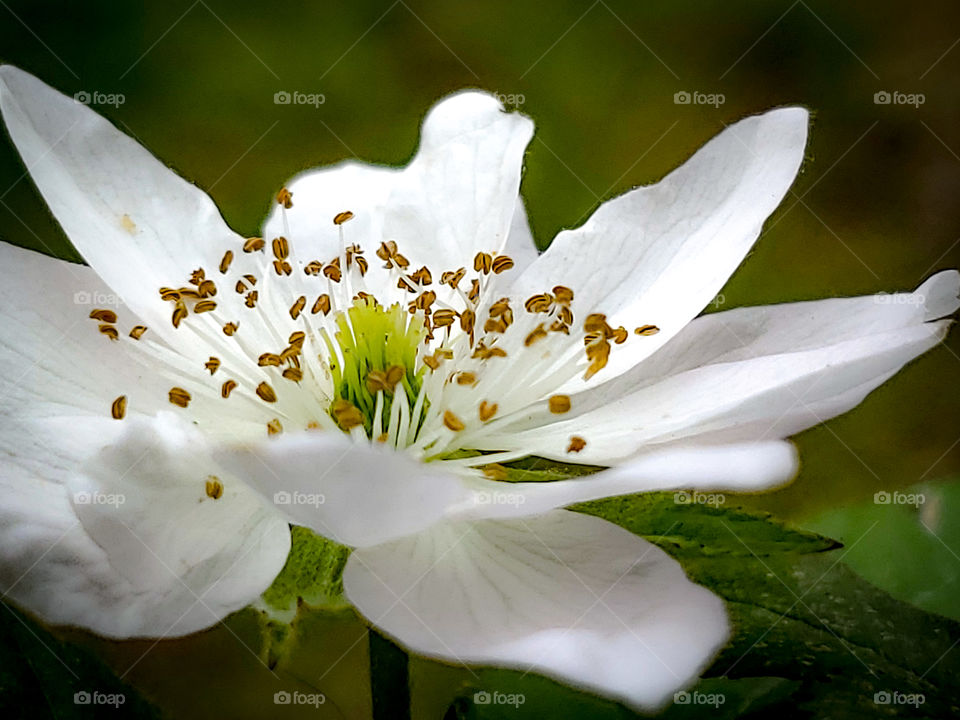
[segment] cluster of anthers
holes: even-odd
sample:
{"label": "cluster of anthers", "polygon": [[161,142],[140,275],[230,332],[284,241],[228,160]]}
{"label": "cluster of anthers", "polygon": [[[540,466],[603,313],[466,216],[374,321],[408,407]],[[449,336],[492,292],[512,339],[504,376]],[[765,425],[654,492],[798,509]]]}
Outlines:
{"label": "cluster of anthers", "polygon": [[[259,404],[270,436],[291,428],[345,432],[358,440],[384,443],[425,460],[445,459],[465,472],[502,477],[502,463],[522,457],[522,452],[502,451],[484,440],[485,436],[548,421],[543,414],[562,415],[572,410],[571,395],[555,393],[579,377],[587,381],[606,366],[613,347],[627,342],[630,333],[623,327],[611,327],[602,313],[588,314],[578,326],[573,310],[574,289],[559,285],[524,300],[499,296],[497,278],[515,266],[506,254],[479,252],[474,258],[472,275],[464,266],[435,273],[425,265],[415,269],[394,241],[380,242],[371,265],[361,245],[346,243],[344,227],[355,215],[346,210],[333,218],[341,239],[337,257],[300,262],[292,257],[289,238],[279,235],[268,244],[261,236],[247,239],[240,247],[227,249],[216,271],[243,302],[224,302],[224,293],[203,267],[191,271],[186,286],[158,288],[159,300],[169,304],[174,329],[193,322],[210,323],[199,330],[201,335],[216,326],[236,347],[223,357],[210,356],[196,374],[208,381],[193,383],[194,392],[218,393],[224,403],[239,394]],[[90,313],[101,333],[114,342],[122,339],[113,310],[97,309]],[[315,295],[299,294],[290,305],[277,306],[277,299],[295,296],[281,284],[294,282],[295,266],[303,270],[299,288],[314,286]],[[171,387],[167,398],[176,408],[188,409],[193,398],[188,388]],[[293,206],[291,193],[284,188],[277,196],[286,235],[290,235],[287,213]],[[265,337],[277,341],[290,321],[295,325],[283,347],[262,347]],[[112,401],[111,416],[123,420],[127,409],[126,395]],[[574,456],[587,446],[584,436],[571,435],[566,451]],[[633,331],[641,337],[656,334],[658,327],[644,324]],[[138,325],[128,335],[138,342],[148,328]],[[222,487],[208,485],[208,496],[219,497]],[[244,325],[252,326],[250,340],[244,338]],[[223,347],[223,337],[209,346]]]}

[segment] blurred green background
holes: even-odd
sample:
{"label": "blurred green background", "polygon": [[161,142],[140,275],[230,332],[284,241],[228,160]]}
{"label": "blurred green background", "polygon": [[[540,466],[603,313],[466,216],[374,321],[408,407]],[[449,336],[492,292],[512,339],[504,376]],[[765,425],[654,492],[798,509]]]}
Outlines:
{"label": "blurred green background", "polygon": [[[479,87],[500,93],[535,120],[538,131],[528,151],[522,189],[537,242],[544,248],[560,229],[577,225],[603,200],[662,177],[726,124],[772,106],[799,102],[815,112],[804,171],[747,260],[717,300],[717,308],[913,288],[937,269],[960,266],[960,9],[953,1],[905,4],[892,2],[650,2],[554,0],[550,5],[503,0],[480,2],[324,2],[240,3],[211,0],[140,3],[1,0],[0,5],[0,61],[17,64],[67,93],[123,94],[124,103],[95,108],[209,193],[237,232],[255,235],[273,194],[294,172],[350,157],[401,165],[414,153],[421,116],[439,97],[463,87]],[[946,344],[915,362],[853,412],[796,438],[804,465],[796,483],[783,490],[743,501],[800,522],[836,507],[871,499],[873,492],[937,480],[960,471],[960,336],[953,331]],[[64,257],[76,258],[5,137],[0,142],[0,239]],[[128,676],[156,693],[149,678],[177,665],[191,643],[235,642],[221,629],[200,640],[161,644]],[[319,106],[274,104],[277,91],[324,94]],[[878,91],[923,94],[923,105],[874,103]],[[723,94],[718,105],[675,104],[676,92]],[[360,674],[366,660],[359,656],[351,666]]]}

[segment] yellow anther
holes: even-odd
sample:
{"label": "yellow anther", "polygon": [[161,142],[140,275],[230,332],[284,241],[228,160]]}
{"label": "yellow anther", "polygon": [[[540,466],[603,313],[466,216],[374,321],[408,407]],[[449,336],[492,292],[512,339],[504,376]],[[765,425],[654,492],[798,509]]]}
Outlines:
{"label": "yellow anther", "polygon": [[255,308],[258,298],[258,290],[252,290],[246,295],[245,299],[245,303],[246,307],[251,308]]}
{"label": "yellow anther", "polygon": [[177,299],[172,315],[172,323],[175,328],[178,328],[183,319],[187,318],[188,312],[185,303],[181,300]]}
{"label": "yellow anther", "polygon": [[325,294],[320,294],[314,304],[311,311],[313,315],[322,312],[325,316],[331,311],[331,301],[329,295]]}
{"label": "yellow anther", "polygon": [[305,332],[301,331],[295,331],[288,337],[288,343],[295,346],[302,347],[305,340],[306,336]]}
{"label": "yellow anther", "polygon": [[221,362],[218,358],[214,356],[210,356],[209,360],[205,364],[205,369],[209,371],[212,376],[215,372],[220,368]]}
{"label": "yellow anther", "polygon": [[525,303],[525,309],[530,313],[544,313],[549,312],[553,304],[553,299],[551,295],[545,293],[541,293],[528,298]]}
{"label": "yellow anther", "polygon": [[223,485],[217,477],[210,475],[205,483],[205,492],[208,497],[215,500],[220,498],[223,493]]}
{"label": "yellow anther", "polygon": [[98,326],[99,332],[107,336],[111,341],[117,341],[119,336],[117,329],[112,325],[107,324],[103,323]]}
{"label": "yellow anther", "polygon": [[514,267],[514,263],[513,259],[505,255],[500,255],[493,259],[491,267],[493,274],[500,274]]}
{"label": "yellow anther", "polygon": [[286,260],[289,256],[289,247],[287,239],[282,236],[272,239],[272,249],[276,259],[281,261]]}
{"label": "yellow anther", "polygon": [[562,414],[568,412],[571,408],[571,398],[567,395],[558,394],[550,397],[548,403],[550,412],[556,414]]}
{"label": "yellow anther", "polygon": [[249,253],[261,251],[265,248],[265,242],[263,238],[259,237],[251,237],[246,240],[242,248],[244,252]]}
{"label": "yellow anther", "polygon": [[203,300],[196,303],[194,307],[194,312],[198,314],[215,310],[217,306],[215,301],[209,300]]}
{"label": "yellow anther", "polygon": [[132,328],[129,335],[132,339],[139,340],[148,328],[142,325],[137,325]]}
{"label": "yellow anther", "polygon": [[293,320],[297,320],[300,314],[304,308],[306,304],[306,296],[300,296],[294,303],[291,307],[289,311],[290,316]]}
{"label": "yellow anther", "polygon": [[224,255],[221,261],[219,266],[219,270],[221,274],[226,274],[232,262],[234,255],[231,250],[227,250]]}
{"label": "yellow anther", "polygon": [[443,327],[452,325],[457,317],[457,313],[453,310],[449,309],[438,309],[433,314],[433,323],[435,327]]}
{"label": "yellow anther", "polygon": [[572,302],[574,298],[574,294],[573,290],[565,286],[557,285],[552,290],[556,302],[562,305],[566,305]]}
{"label": "yellow anther", "polygon": [[484,476],[492,480],[503,481],[507,479],[508,475],[508,470],[502,465],[494,463],[483,466],[482,471]]}
{"label": "yellow anther", "polygon": [[222,328],[225,335],[229,336],[233,336],[237,331],[239,326],[238,323],[232,322],[228,322]]}
{"label": "yellow anther", "polygon": [[236,380],[229,379],[222,384],[221,391],[221,396],[225,399],[229,397],[231,393],[237,386]]}
{"label": "yellow anther", "polygon": [[175,387],[169,390],[168,394],[169,402],[182,408],[186,408],[191,400],[191,394],[183,388]]}
{"label": "yellow anther", "polygon": [[195,285],[199,285],[205,278],[205,272],[202,267],[191,272],[190,278],[190,282]]}
{"label": "yellow anther", "polygon": [[111,405],[111,414],[114,419],[122,420],[125,416],[127,405],[127,397],[123,395],[116,398]]}
{"label": "yellow anther", "polygon": [[465,429],[465,425],[454,413],[449,410],[445,410],[443,417],[443,421],[445,426],[452,431],[459,432]]}
{"label": "yellow anther", "polygon": [[498,410],[498,404],[494,403],[490,403],[485,400],[480,403],[478,411],[479,417],[482,422],[487,422],[495,416]]}
{"label": "yellow anther", "polygon": [[582,437],[576,436],[572,436],[566,451],[568,453],[578,453],[586,447],[586,441]]}
{"label": "yellow anther", "polygon": [[255,393],[264,401],[270,403],[276,402],[277,398],[273,389],[265,380],[258,385]]}
{"label": "yellow anther", "polygon": [[485,274],[489,274],[492,268],[493,260],[492,256],[487,253],[481,252],[476,254],[473,265],[475,271]]}
{"label": "yellow anther", "polygon": [[262,367],[270,366],[279,367],[282,363],[281,357],[277,354],[266,352],[259,356],[258,361],[258,365]]}
{"label": "yellow anther", "polygon": [[293,367],[287,367],[282,373],[282,377],[293,382],[300,382],[303,377],[303,372],[299,368]]}
{"label": "yellow anther", "polygon": [[281,423],[279,419],[275,418],[267,423],[267,431],[270,436],[282,433],[283,428]]}
{"label": "yellow anther", "polygon": [[94,309],[89,315],[90,318],[95,319],[103,323],[116,323],[117,319],[116,313],[114,311],[106,309]]}
{"label": "yellow anther", "polygon": [[651,336],[656,334],[659,332],[659,328],[654,325],[645,325],[638,327],[634,331],[636,335],[643,336]]}
{"label": "yellow anther", "polygon": [[293,205],[292,200],[292,193],[285,187],[278,192],[276,199],[277,203],[287,209],[291,209]]}
{"label": "yellow anther", "polygon": [[341,225],[348,221],[354,217],[354,213],[350,211],[343,211],[334,216],[333,221],[334,225]]}
{"label": "yellow anther", "polygon": [[536,342],[546,337],[547,337],[547,332],[544,328],[543,322],[526,336],[524,343],[526,347],[530,347]]}
{"label": "yellow anther", "polygon": [[456,381],[458,385],[469,385],[473,384],[477,381],[476,374],[469,372],[465,371],[457,374],[456,377]]}
{"label": "yellow anther", "polygon": [[359,409],[347,400],[342,398],[339,398],[332,403],[330,412],[333,417],[340,427],[345,430],[349,430],[355,427],[363,425],[364,420],[362,414]]}

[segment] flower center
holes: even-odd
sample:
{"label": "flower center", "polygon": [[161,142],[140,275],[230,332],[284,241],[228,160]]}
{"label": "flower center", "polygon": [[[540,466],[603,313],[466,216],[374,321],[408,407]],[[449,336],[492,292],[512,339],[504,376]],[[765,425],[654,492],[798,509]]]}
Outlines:
{"label": "flower center", "polygon": [[326,329],[320,330],[330,357],[329,365],[333,381],[333,397],[330,403],[329,413],[343,431],[362,426],[368,438],[387,441],[389,428],[382,419],[392,417],[393,403],[402,403],[407,406],[402,413],[417,431],[427,408],[422,401],[416,409],[416,417],[412,407],[421,393],[424,368],[417,369],[418,348],[426,339],[428,332],[421,317],[405,312],[398,303],[386,309],[369,296],[355,299],[353,305],[335,316],[334,323],[336,329],[332,338]]}

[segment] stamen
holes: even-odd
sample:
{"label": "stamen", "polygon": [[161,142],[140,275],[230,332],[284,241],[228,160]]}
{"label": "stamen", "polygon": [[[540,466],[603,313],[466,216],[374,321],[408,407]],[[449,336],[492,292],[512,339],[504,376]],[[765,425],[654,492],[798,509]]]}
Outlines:
{"label": "stamen", "polygon": [[290,209],[293,207],[292,198],[292,193],[285,187],[278,192],[276,199],[277,203],[286,209]]}
{"label": "stamen", "polygon": [[221,394],[222,398],[227,399],[230,395],[233,390],[237,387],[237,382],[231,379],[229,379],[222,384],[221,390]]}
{"label": "stamen", "polygon": [[227,250],[224,255],[221,261],[219,266],[219,270],[221,274],[226,274],[232,262],[234,256],[232,250]]}
{"label": "stamen", "polygon": [[349,211],[344,211],[337,214],[333,219],[333,223],[339,226],[353,218],[354,216],[353,212]]}
{"label": "stamen", "polygon": [[493,418],[496,414],[498,409],[498,404],[494,403],[490,403],[485,400],[481,402],[479,409],[479,417],[482,422],[486,422]]}
{"label": "stamen", "polygon": [[221,362],[217,357],[210,356],[209,360],[205,364],[205,368],[210,372],[211,376],[215,373],[220,366]]}
{"label": "stamen", "polygon": [[111,405],[111,414],[113,418],[119,420],[124,418],[125,416],[127,405],[127,397],[123,395],[116,398]]}
{"label": "stamen", "polygon": [[578,453],[583,450],[586,446],[586,441],[581,437],[577,436],[573,436],[570,438],[570,442],[566,450],[567,453]]}
{"label": "stamen", "polygon": [[267,423],[267,427],[268,435],[273,435],[280,434],[283,429],[282,425],[279,419],[275,418]]}
{"label": "stamen", "polygon": [[139,340],[148,328],[142,325],[137,325],[132,328],[128,336],[135,340]]}
{"label": "stamen", "polygon": [[223,485],[217,477],[210,475],[206,481],[205,486],[205,492],[207,496],[215,500],[220,498],[223,493]]}
{"label": "stamen", "polygon": [[223,327],[223,331],[225,335],[229,336],[233,336],[237,331],[239,326],[238,323],[232,322],[227,322]]}
{"label": "stamen", "polygon": [[300,296],[294,303],[291,307],[289,311],[290,316],[293,320],[297,320],[300,314],[304,308],[306,304],[306,296]]}
{"label": "stamen", "polygon": [[242,248],[245,253],[249,253],[261,251],[265,248],[265,240],[261,237],[251,237],[246,240]]}
{"label": "stamen", "polygon": [[654,325],[644,325],[640,327],[637,327],[634,331],[636,335],[643,336],[651,336],[656,334],[659,332],[659,328]]}
{"label": "stamen", "polygon": [[465,428],[464,424],[455,414],[448,410],[445,410],[443,417],[443,422],[446,427],[452,431],[457,432],[463,431]]}
{"label": "stamen", "polygon": [[190,393],[182,388],[175,387],[170,389],[168,396],[171,403],[185,409],[191,400],[191,396]]}
{"label": "stamen", "polygon": [[277,398],[273,389],[265,380],[258,385],[255,393],[264,401],[270,403],[276,402]]}
{"label": "stamen", "polygon": [[117,319],[116,313],[114,311],[106,309],[94,309],[89,315],[90,318],[95,319],[103,323],[116,323]]}
{"label": "stamen", "polygon": [[194,313],[198,314],[215,310],[217,306],[215,301],[209,300],[204,300],[195,304],[194,309]]}
{"label": "stamen", "polygon": [[568,412],[571,408],[571,398],[567,395],[562,395],[558,394],[550,397],[548,401],[550,412],[556,414],[562,414]]}
{"label": "stamen", "polygon": [[117,341],[119,336],[117,329],[114,326],[106,324],[100,324],[98,327],[100,333],[106,335],[109,339],[113,341]]}

